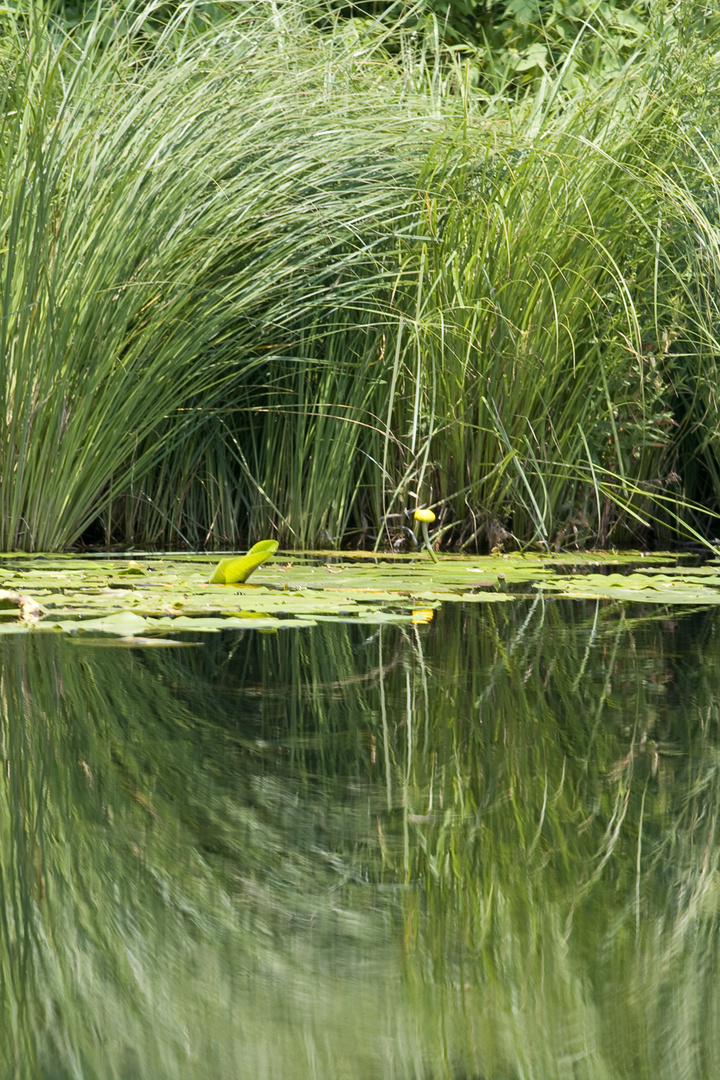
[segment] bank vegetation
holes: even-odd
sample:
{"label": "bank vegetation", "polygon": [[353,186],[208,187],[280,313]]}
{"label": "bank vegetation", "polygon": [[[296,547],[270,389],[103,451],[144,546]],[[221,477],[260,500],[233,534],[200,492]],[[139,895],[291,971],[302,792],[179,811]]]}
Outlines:
{"label": "bank vegetation", "polygon": [[511,54],[461,43],[432,12],[322,12],[290,0],[229,8],[200,6],[99,8],[75,24],[37,6],[0,16],[0,394],[0,549],[47,550],[83,545],[232,549],[272,536],[286,546],[385,547],[407,543],[416,505],[433,507],[435,544],[466,552],[519,544],[551,548],[712,541],[720,529],[719,273],[720,269],[720,28],[710,16],[689,31],[672,5],[656,4],[640,30],[583,18],[564,49]]}

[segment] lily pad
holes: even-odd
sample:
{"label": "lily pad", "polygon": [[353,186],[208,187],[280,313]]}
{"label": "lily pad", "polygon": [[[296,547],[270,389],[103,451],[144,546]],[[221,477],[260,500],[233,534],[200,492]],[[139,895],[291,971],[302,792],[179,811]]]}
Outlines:
{"label": "lily pad", "polygon": [[127,611],[110,614],[103,618],[92,620],[63,621],[59,623],[51,624],[55,628],[77,632],[99,631],[124,636],[133,635],[144,632],[146,628],[146,619]]}
{"label": "lily pad", "polygon": [[[253,566],[253,582],[238,581],[225,588],[209,581],[215,561],[211,556],[139,555],[117,559],[62,556],[34,557],[22,555],[0,556],[0,588],[13,596],[24,597],[36,615],[27,619],[13,602],[4,621],[0,617],[0,632],[70,631],[89,637],[170,640],[169,635],[236,629],[276,630],[283,627],[311,626],[320,621],[358,622],[363,624],[412,623],[432,633],[433,619],[416,613],[436,610],[442,603],[511,603],[520,595],[542,592],[572,599],[600,599],[656,605],[714,605],[720,603],[720,566],[689,567],[673,555],[577,553],[573,555],[513,555],[478,558],[443,556],[434,564],[426,553],[398,558],[394,556],[286,553],[280,560],[266,561],[276,549],[276,541],[266,541],[262,561]],[[231,565],[248,558],[249,554],[222,560],[224,579],[235,575]]]}
{"label": "lily pad", "polygon": [[634,572],[626,575],[616,574],[605,575],[593,574],[545,579],[537,586],[545,590],[558,591],[571,598],[593,598],[598,597],[636,602],[672,604],[697,604],[720,605],[720,576],[674,575],[653,572],[647,573]]}

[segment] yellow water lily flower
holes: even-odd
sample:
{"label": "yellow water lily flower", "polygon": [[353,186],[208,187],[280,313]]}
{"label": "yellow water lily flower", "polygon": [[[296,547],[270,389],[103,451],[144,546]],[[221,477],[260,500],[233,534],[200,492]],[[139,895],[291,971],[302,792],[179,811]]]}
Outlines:
{"label": "yellow water lily flower", "polygon": [[429,536],[428,525],[436,520],[436,516],[432,510],[423,508],[419,508],[414,511],[414,518],[421,523],[422,527],[423,537],[426,546],[434,562],[438,562],[437,557],[431,545]]}

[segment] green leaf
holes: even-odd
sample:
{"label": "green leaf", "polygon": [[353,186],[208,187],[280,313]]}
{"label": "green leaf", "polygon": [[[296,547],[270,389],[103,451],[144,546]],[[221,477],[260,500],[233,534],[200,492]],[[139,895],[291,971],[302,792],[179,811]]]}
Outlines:
{"label": "green leaf", "polygon": [[221,560],[210,580],[210,584],[239,584],[245,582],[251,573],[270,558],[276,551],[278,547],[278,542],[273,540],[265,540],[257,543],[243,556]]}

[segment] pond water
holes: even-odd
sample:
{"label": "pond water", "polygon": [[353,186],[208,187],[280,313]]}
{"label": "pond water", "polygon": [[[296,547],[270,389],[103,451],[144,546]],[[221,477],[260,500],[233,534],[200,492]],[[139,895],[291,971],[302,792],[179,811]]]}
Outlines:
{"label": "pond water", "polygon": [[585,1080],[698,1078],[720,1075],[718,953],[720,766],[720,608],[694,609],[527,597],[505,604],[444,604],[429,623],[373,625],[329,623],[268,632],[252,629],[207,635],[187,648],[141,648],[113,639],[30,633],[2,637],[0,672],[0,1075],[9,1077],[255,1080]]}

